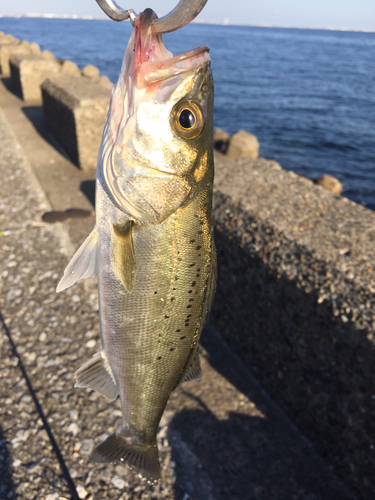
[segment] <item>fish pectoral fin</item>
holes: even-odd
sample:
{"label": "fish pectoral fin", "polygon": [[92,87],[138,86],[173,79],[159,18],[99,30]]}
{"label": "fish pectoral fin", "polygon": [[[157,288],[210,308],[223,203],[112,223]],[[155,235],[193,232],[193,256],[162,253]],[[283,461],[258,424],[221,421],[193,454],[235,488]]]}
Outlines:
{"label": "fish pectoral fin", "polygon": [[88,388],[93,389],[111,401],[115,400],[118,394],[118,388],[113,375],[108,361],[103,351],[98,353],[91,359],[83,365],[74,373],[74,377],[76,380],[75,387]]}
{"label": "fish pectoral fin", "polygon": [[57,286],[56,291],[59,292],[64,290],[70,287],[80,279],[88,278],[94,276],[98,273],[97,236],[95,228],[94,229],[79,248],[64,271],[64,275]]}
{"label": "fish pectoral fin", "polygon": [[102,443],[94,449],[89,458],[92,462],[102,462],[106,463],[113,462],[126,463],[137,472],[148,480],[154,482],[160,479],[160,467],[158,455],[158,451],[156,442],[150,445],[133,445],[131,438],[121,434],[115,433],[111,435]]}
{"label": "fish pectoral fin", "polygon": [[196,348],[193,353],[188,363],[180,382],[186,382],[194,380],[199,380],[202,378],[202,374],[198,349]]}
{"label": "fish pectoral fin", "polygon": [[133,241],[132,231],[134,222],[130,219],[125,225],[113,225],[113,237],[111,241],[112,247],[112,254],[115,273],[127,291],[131,292],[135,285],[136,273],[136,262]]}

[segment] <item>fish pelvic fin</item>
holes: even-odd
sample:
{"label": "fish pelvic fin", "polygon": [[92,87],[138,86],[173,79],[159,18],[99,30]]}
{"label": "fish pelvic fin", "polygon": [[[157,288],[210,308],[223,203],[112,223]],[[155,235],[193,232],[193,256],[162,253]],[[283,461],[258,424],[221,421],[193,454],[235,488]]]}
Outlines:
{"label": "fish pelvic fin", "polygon": [[117,225],[113,225],[112,252],[115,273],[127,291],[131,292],[135,285],[136,273],[136,261],[134,249],[132,231],[134,222],[130,219],[124,226]]}
{"label": "fish pelvic fin", "polygon": [[56,292],[60,292],[70,287],[80,279],[88,278],[94,276],[98,273],[98,256],[97,233],[95,227],[94,229],[79,248],[64,271],[64,275],[57,286]]}
{"label": "fish pelvic fin", "polygon": [[125,463],[143,477],[150,482],[155,482],[160,479],[160,466],[156,439],[154,444],[141,446],[130,444],[131,440],[121,434],[114,433],[94,449],[89,458],[92,462],[102,462],[106,463],[113,462]]}
{"label": "fish pelvic fin", "polygon": [[116,399],[118,395],[118,388],[108,361],[103,351],[102,351],[92,356],[94,357],[80,367],[74,374],[74,378],[76,379],[75,387],[86,388],[93,389],[108,399],[112,401]]}

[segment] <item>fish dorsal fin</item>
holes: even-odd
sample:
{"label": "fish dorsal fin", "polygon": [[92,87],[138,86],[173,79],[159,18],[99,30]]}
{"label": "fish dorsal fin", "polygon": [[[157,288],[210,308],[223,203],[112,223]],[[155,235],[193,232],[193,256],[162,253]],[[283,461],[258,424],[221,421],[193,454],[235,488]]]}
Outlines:
{"label": "fish dorsal fin", "polygon": [[199,355],[197,346],[190,358],[184,373],[182,377],[180,382],[187,382],[193,380],[199,380],[202,378],[202,374]]}
{"label": "fish dorsal fin", "polygon": [[75,387],[86,388],[93,389],[111,401],[115,400],[118,394],[118,388],[116,383],[108,361],[104,353],[102,351],[94,355],[94,357],[80,367],[74,375],[76,380]]}
{"label": "fish dorsal fin", "polygon": [[64,274],[57,287],[56,291],[59,292],[64,290],[70,287],[80,279],[88,278],[94,276],[98,273],[97,238],[96,228],[94,229],[79,248],[64,271]]}
{"label": "fish dorsal fin", "polygon": [[112,254],[115,273],[122,283],[128,292],[131,292],[135,285],[136,273],[136,262],[132,235],[133,225],[133,221],[129,220],[125,225],[113,225]]}

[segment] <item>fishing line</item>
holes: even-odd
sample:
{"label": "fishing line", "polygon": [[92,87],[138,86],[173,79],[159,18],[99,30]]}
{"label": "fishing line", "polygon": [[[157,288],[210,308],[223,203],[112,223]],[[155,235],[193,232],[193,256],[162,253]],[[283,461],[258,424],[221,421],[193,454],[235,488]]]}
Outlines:
{"label": "fishing line", "polygon": [[18,364],[26,381],[29,390],[37,410],[41,419],[59,463],[63,474],[67,482],[73,500],[80,500],[74,484],[64,460],[61,454],[50,427],[45,416],[36,394],[33,388],[15,344],[13,340],[9,329],[5,321],[1,312],[0,313],[0,320],[11,345],[14,355],[18,360]]}

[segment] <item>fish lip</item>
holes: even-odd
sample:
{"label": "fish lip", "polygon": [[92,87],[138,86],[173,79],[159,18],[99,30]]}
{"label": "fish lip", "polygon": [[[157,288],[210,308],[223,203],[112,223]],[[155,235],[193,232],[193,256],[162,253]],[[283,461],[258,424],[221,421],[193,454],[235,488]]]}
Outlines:
{"label": "fish lip", "polygon": [[180,54],[166,60],[166,61],[171,62],[169,61],[180,62],[186,60],[186,59],[195,57],[205,52],[209,53],[210,49],[211,48],[207,45],[205,44],[200,47],[191,50],[185,53]]}
{"label": "fish lip", "polygon": [[196,71],[205,66],[209,66],[211,62],[209,56],[210,48],[206,45],[202,45],[202,46],[189,51],[163,60],[146,62],[142,63],[140,70],[140,77],[139,82],[143,87],[163,81],[181,74]]}

